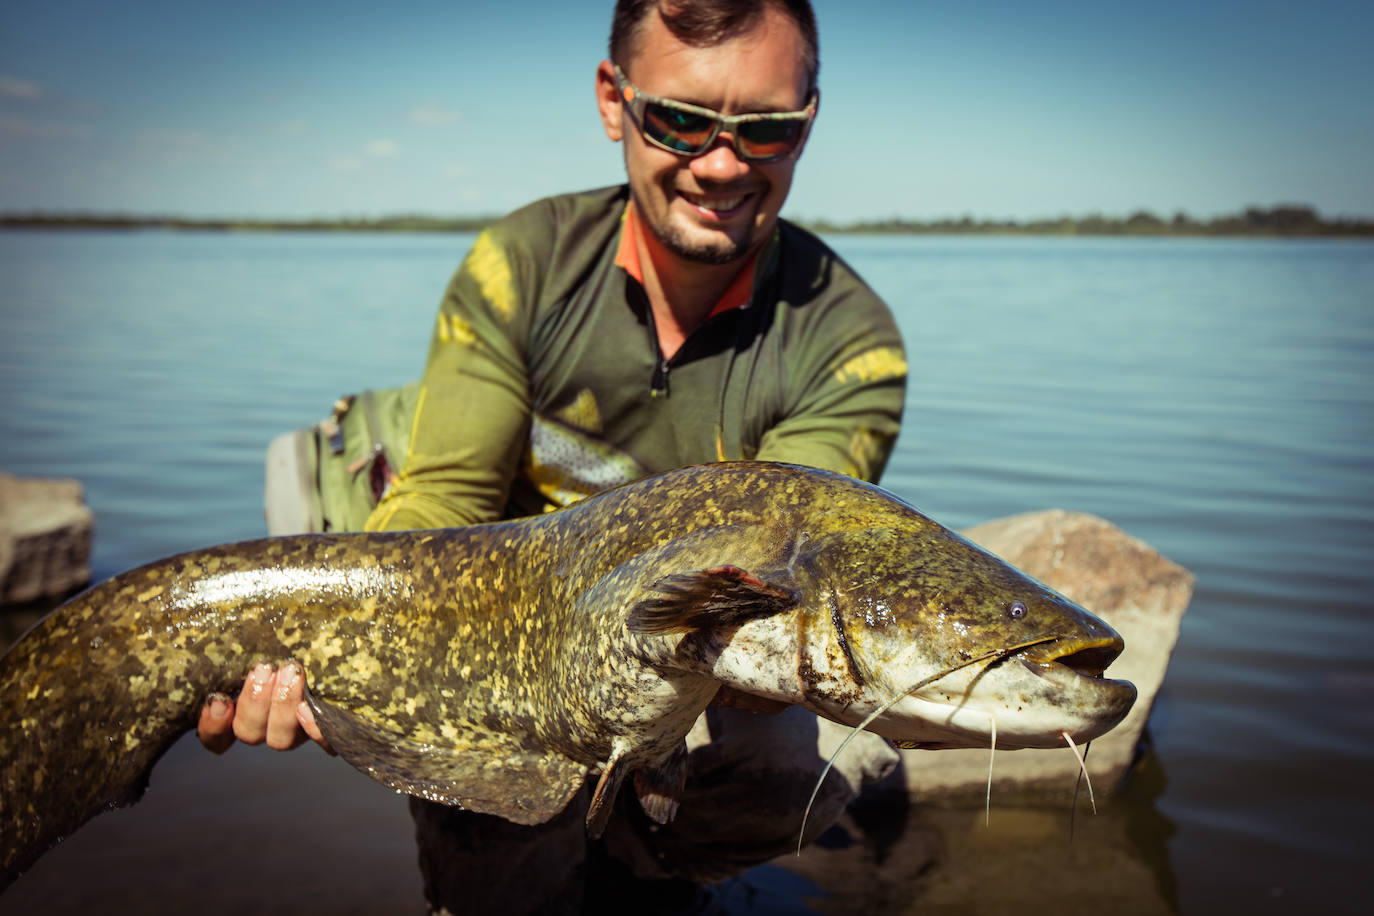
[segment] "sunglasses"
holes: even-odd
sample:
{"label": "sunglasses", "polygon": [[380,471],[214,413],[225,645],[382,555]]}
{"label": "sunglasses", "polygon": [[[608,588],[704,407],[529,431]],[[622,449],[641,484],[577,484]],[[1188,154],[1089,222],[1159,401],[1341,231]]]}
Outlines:
{"label": "sunglasses", "polygon": [[789,112],[751,113],[727,116],[713,110],[657,96],[641,91],[626,78],[617,64],[615,70],[618,88],[625,105],[646,140],[656,146],[682,156],[694,157],[707,153],[722,130],[732,135],[734,149],[742,159],[754,162],[770,162],[784,158],[794,152],[804,138],[817,109],[819,92],[814,90],[805,109]]}

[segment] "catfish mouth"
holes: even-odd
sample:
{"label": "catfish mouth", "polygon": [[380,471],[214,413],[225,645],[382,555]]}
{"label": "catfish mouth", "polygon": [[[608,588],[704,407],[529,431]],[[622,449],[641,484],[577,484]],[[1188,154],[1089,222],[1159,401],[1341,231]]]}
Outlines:
{"label": "catfish mouth", "polygon": [[[1124,651],[1124,642],[1114,631],[1104,633],[1062,638],[1031,646],[1012,656],[1028,671],[1043,681],[1050,690],[1062,698],[1059,702],[1061,708],[1076,707],[1083,721],[1073,735],[1081,740],[1089,740],[1108,731],[1122,721],[1135,703],[1137,688],[1128,681],[1104,677],[1104,671]],[[1059,746],[1057,740],[1050,746]]]}
{"label": "catfish mouth", "polygon": [[[1104,671],[1124,651],[1124,641],[1105,626],[1095,632],[1061,636],[1050,635],[976,657],[930,678],[905,694],[914,702],[941,702],[935,697],[920,698],[919,687],[939,679],[958,668],[987,663],[937,719],[925,714],[926,724],[945,734],[899,735],[874,728],[900,748],[947,749],[978,747],[992,738],[980,719],[986,716],[997,720],[998,748],[1062,748],[1066,734],[1083,743],[1104,734],[1122,721],[1133,706],[1138,692],[1131,682],[1103,677]],[[984,696],[993,703],[969,718],[961,714],[986,676],[1001,682]]]}
{"label": "catfish mouth", "polygon": [[1106,668],[1119,657],[1124,649],[1124,643],[1120,636],[1113,634],[1091,637],[1062,638],[1031,646],[1013,656],[1034,673],[1042,674],[1046,671],[1054,671],[1062,677],[1063,669],[1083,677],[1102,679]]}

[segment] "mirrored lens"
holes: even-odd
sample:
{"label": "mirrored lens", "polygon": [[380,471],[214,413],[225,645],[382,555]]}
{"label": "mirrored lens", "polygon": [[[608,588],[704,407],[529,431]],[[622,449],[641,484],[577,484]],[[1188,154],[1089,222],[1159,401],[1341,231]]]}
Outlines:
{"label": "mirrored lens", "polygon": [[643,122],[644,129],[655,141],[675,150],[685,153],[694,153],[704,148],[711,139],[716,123],[712,118],[656,103],[650,103],[645,106]]}
{"label": "mirrored lens", "polygon": [[802,130],[802,123],[798,121],[788,121],[768,120],[745,122],[738,125],[738,143],[745,155],[751,158],[765,159],[782,157],[790,153],[798,141]]}

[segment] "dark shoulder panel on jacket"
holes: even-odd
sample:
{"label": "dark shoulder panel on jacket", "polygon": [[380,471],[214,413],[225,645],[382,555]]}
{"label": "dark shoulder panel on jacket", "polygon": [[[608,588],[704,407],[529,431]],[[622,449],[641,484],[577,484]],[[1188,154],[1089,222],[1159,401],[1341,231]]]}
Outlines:
{"label": "dark shoulder panel on jacket", "polygon": [[861,301],[876,315],[890,322],[890,311],[881,299],[845,260],[816,235],[786,220],[779,220],[780,241],[779,264],[779,300],[795,307],[820,299],[828,301]]}

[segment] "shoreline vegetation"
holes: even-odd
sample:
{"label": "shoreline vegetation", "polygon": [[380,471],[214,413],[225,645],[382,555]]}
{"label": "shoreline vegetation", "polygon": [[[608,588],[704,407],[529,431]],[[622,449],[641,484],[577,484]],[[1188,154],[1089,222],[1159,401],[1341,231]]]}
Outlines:
{"label": "shoreline vegetation", "polygon": [[[819,234],[970,235],[1249,237],[1374,237],[1374,219],[1353,217],[1326,218],[1307,205],[1281,205],[1270,208],[1248,207],[1243,212],[1198,220],[1180,210],[1167,219],[1143,209],[1123,218],[1095,214],[1023,221],[976,219],[970,216],[915,221],[897,217],[846,223],[803,219],[793,221]],[[403,215],[375,218],[325,218],[297,220],[192,218],[161,215],[104,214],[80,212],[51,213],[0,213],[0,229],[221,231],[232,232],[478,232],[498,218],[494,216],[458,217]]]}

